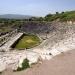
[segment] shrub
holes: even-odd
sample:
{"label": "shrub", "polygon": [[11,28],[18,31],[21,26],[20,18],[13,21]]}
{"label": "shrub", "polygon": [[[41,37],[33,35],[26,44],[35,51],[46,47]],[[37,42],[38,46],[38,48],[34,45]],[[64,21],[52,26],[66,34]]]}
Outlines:
{"label": "shrub", "polygon": [[29,60],[28,59],[24,59],[23,63],[22,64],[22,68],[19,67],[18,66],[17,71],[20,71],[26,69],[30,67],[29,62]]}
{"label": "shrub", "polygon": [[1,72],[0,72],[1,75],[3,73]]}

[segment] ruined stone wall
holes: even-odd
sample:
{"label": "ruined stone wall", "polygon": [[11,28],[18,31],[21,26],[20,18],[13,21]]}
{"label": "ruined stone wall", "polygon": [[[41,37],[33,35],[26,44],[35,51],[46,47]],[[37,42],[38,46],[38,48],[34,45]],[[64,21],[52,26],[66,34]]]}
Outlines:
{"label": "ruined stone wall", "polygon": [[13,31],[6,34],[7,35],[0,36],[0,46],[1,46],[9,40],[11,40],[9,39],[17,34],[17,30],[18,29],[14,30]]}

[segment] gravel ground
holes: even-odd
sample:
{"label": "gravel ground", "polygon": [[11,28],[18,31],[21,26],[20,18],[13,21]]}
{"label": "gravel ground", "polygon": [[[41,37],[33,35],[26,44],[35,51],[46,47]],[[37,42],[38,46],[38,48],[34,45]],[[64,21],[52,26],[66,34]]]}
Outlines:
{"label": "gravel ground", "polygon": [[59,55],[55,57],[48,61],[46,60],[42,62],[44,63],[37,65],[36,65],[33,67],[23,71],[19,72],[12,72],[12,70],[11,69],[7,69],[6,71],[1,74],[4,75],[75,75],[75,50],[70,50],[72,51],[69,51],[65,53]]}

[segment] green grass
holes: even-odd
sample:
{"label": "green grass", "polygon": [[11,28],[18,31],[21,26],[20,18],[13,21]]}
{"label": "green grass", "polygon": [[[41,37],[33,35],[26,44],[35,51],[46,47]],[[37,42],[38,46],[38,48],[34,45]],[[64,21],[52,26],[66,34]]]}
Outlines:
{"label": "green grass", "polygon": [[31,48],[39,44],[40,42],[40,40],[37,36],[33,35],[24,35],[18,42],[15,46],[15,48],[20,49]]}
{"label": "green grass", "polygon": [[75,11],[66,11],[68,12],[64,12],[56,14],[49,14],[45,16],[45,21],[53,21],[59,19],[59,21],[71,21],[69,20],[74,21],[75,21]]}

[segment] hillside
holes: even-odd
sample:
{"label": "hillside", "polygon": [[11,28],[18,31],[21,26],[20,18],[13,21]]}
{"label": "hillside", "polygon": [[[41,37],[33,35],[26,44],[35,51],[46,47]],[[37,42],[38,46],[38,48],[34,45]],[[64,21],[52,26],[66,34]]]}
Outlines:
{"label": "hillside", "polygon": [[75,21],[75,11],[68,11],[64,12],[60,12],[62,13],[56,12],[56,14],[49,14],[45,16],[45,21],[53,21],[59,19],[59,21],[71,21],[69,20]]}

